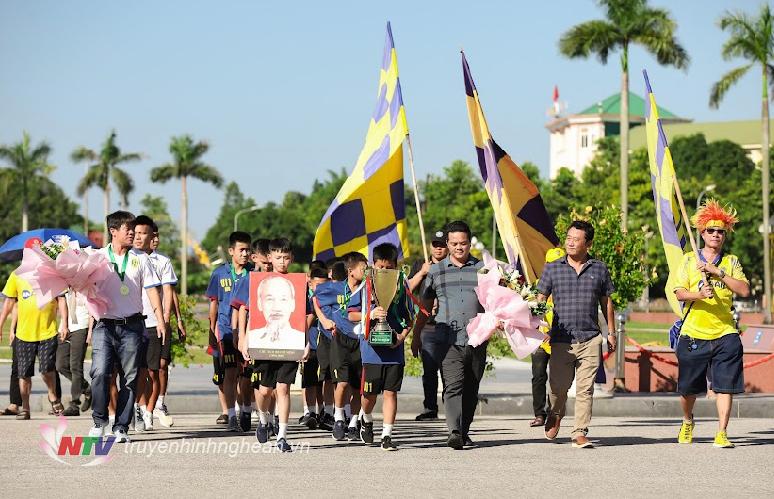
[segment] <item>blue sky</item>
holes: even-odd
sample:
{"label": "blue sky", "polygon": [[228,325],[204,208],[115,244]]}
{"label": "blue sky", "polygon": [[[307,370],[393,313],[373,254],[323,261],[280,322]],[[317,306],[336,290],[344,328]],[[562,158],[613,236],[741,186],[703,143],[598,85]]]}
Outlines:
{"label": "blue sky", "polygon": [[[617,55],[605,66],[592,60],[566,60],[557,53],[560,34],[578,22],[603,16],[592,0],[516,1],[273,2],[263,1],[220,2],[185,0],[113,2],[5,0],[0,6],[0,59],[4,68],[0,84],[0,143],[18,142],[24,129],[53,146],[54,179],[78,202],[74,187],[85,170],[69,161],[70,152],[79,145],[97,148],[114,127],[123,151],[144,153],[144,161],[126,166],[138,184],[129,209],[139,210],[139,199],[147,192],[167,197],[173,217],[179,217],[179,184],[153,185],[147,180],[150,169],[169,160],[169,137],[187,132],[212,144],[206,160],[260,203],[279,201],[287,190],[309,192],[314,178],[326,177],[326,169],[352,168],[361,148],[375,100],[387,19],[392,22],[405,105],[413,142],[418,178],[437,172],[456,159],[476,162],[466,114],[459,50],[464,47],[494,138],[517,162],[532,161],[548,172],[548,134],[544,126],[554,83],[574,113],[618,91],[621,73]],[[729,92],[719,111],[707,107],[710,86],[725,71],[741,63],[722,61],[719,48],[727,37],[715,23],[724,10],[742,8],[757,14],[757,1],[650,0],[652,5],[669,8],[679,26],[677,34],[693,60],[687,72],[657,66],[654,59],[636,47],[630,56],[631,90],[643,95],[641,68],[647,67],[660,106],[702,122],[760,117],[760,72],[753,71]],[[194,236],[201,238],[221,208],[222,192],[193,180],[190,184],[190,224]],[[90,218],[102,217],[102,192],[90,192]]]}

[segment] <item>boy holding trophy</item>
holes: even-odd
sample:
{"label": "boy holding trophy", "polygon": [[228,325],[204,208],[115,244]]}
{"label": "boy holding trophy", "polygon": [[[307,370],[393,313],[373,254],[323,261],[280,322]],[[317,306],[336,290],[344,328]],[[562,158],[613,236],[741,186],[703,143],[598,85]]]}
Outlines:
{"label": "boy holding trophy", "polygon": [[372,414],[378,394],[383,393],[383,423],[381,448],[389,451],[398,450],[392,440],[392,432],[397,411],[397,392],[401,389],[405,361],[403,343],[413,324],[413,308],[407,294],[405,276],[397,269],[398,249],[388,242],[373,248],[373,267],[366,278],[366,285],[357,298],[353,297],[350,307],[362,304],[362,312],[350,311],[349,318],[353,321],[363,320],[364,334],[360,336],[360,349],[363,366],[362,401],[362,422],[359,434],[362,442],[370,446],[374,439]]}

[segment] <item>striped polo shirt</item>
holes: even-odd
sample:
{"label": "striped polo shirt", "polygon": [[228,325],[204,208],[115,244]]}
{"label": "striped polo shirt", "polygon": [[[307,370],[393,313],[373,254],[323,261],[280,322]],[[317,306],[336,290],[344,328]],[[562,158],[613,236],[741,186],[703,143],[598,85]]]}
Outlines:
{"label": "striped polo shirt", "polygon": [[[468,337],[466,329],[468,322],[478,314],[483,312],[483,308],[479,302],[474,289],[478,284],[477,273],[483,266],[483,262],[470,255],[468,259],[461,267],[454,265],[449,256],[431,266],[424,283],[423,297],[428,300],[438,298],[438,312],[436,316],[436,326],[434,334],[439,335],[445,335],[446,343],[462,346],[468,345]],[[442,338],[438,338],[437,343],[443,343]]]}

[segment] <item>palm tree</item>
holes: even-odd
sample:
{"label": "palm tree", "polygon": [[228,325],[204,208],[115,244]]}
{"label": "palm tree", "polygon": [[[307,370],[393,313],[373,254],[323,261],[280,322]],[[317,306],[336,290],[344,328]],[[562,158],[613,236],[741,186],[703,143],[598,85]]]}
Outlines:
{"label": "palm tree", "polygon": [[623,229],[626,230],[628,218],[628,148],[629,114],[629,49],[631,45],[638,44],[655,56],[660,65],[671,65],[677,68],[686,68],[690,60],[686,51],[678,42],[675,36],[676,24],[667,10],[649,7],[646,0],[598,0],[600,6],[606,10],[606,19],[588,21],[572,27],[561,36],[559,47],[561,53],[570,58],[586,58],[595,54],[602,64],[606,64],[610,53],[619,50],[621,67],[620,126],[620,191]]}
{"label": "palm tree", "polygon": [[189,177],[198,179],[204,182],[212,184],[218,188],[222,186],[223,180],[219,172],[213,167],[203,162],[201,158],[209,150],[209,145],[203,141],[195,142],[189,134],[176,137],[172,137],[169,149],[174,161],[152,169],[150,174],[152,182],[165,183],[172,179],[179,179],[181,183],[181,275],[182,282],[181,294],[187,295],[187,263],[188,231],[187,223],[188,209],[187,181]]}
{"label": "palm tree", "polygon": [[[774,86],[774,23],[769,5],[763,4],[758,18],[750,18],[747,14],[740,12],[735,13],[729,12],[722,16],[719,22],[720,29],[729,31],[731,36],[722,47],[722,55],[725,60],[741,57],[748,60],[747,64],[729,71],[717,82],[712,86],[709,102],[710,107],[717,108],[728,90],[746,74],[754,65],[759,65],[762,79],[761,112],[762,139],[761,148],[763,227],[770,227],[769,204],[770,182],[769,159],[770,146],[769,127],[769,86]],[[768,231],[763,235],[764,249],[764,281],[766,304],[764,311],[764,321],[771,324],[771,284],[770,243]]]}
{"label": "palm tree", "polygon": [[15,180],[21,182],[22,194],[22,217],[21,230],[25,233],[28,229],[28,183],[34,179],[38,174],[48,175],[55,168],[47,162],[51,150],[50,145],[44,141],[39,143],[33,150],[30,145],[30,137],[25,131],[21,142],[8,146],[0,146],[0,159],[7,161],[14,174]]}
{"label": "palm tree", "polygon": [[[84,196],[88,189],[95,186],[100,188],[103,192],[103,202],[104,214],[106,218],[110,211],[110,180],[114,183],[119,194],[122,208],[126,207],[128,203],[128,194],[134,190],[134,182],[126,171],[117,166],[121,164],[140,160],[142,156],[138,153],[122,153],[120,149],[116,144],[116,132],[112,131],[98,152],[82,146],[72,152],[71,158],[74,163],[85,162],[89,163],[88,169],[85,175],[78,184],[77,190],[78,196]],[[107,244],[107,225],[103,230],[104,244]]]}

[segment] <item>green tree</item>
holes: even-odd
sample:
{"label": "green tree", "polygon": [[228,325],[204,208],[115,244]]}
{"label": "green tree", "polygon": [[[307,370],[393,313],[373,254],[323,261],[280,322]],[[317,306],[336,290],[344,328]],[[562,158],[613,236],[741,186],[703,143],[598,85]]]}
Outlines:
{"label": "green tree", "polygon": [[[774,23],[769,5],[764,3],[757,18],[753,18],[742,12],[726,12],[719,21],[720,29],[730,32],[730,37],[723,46],[722,55],[725,60],[740,58],[746,59],[749,63],[731,70],[722,76],[713,86],[710,93],[710,107],[717,108],[728,90],[737,82],[754,66],[758,65],[761,72],[762,83],[761,106],[762,146],[762,162],[761,167],[762,175],[761,190],[763,227],[770,227],[770,182],[769,159],[770,148],[769,125],[769,87],[774,84]],[[769,234],[763,234],[764,272],[764,290],[767,306],[764,311],[764,321],[771,324],[771,274]]]}
{"label": "green tree", "polygon": [[589,205],[582,210],[561,216],[556,225],[557,234],[564,242],[570,223],[574,220],[587,220],[595,227],[595,236],[590,253],[597,259],[601,260],[609,269],[615,288],[612,299],[617,310],[626,309],[629,303],[639,298],[648,281],[645,271],[643,250],[644,238],[642,231],[630,231],[626,232],[622,230],[620,209],[616,205],[598,206]]}
{"label": "green tree", "polygon": [[54,167],[48,163],[48,157],[51,151],[49,144],[45,142],[41,142],[33,148],[31,147],[29,134],[25,131],[21,142],[8,146],[0,146],[0,159],[5,161],[12,175],[12,182],[21,187],[21,231],[26,232],[29,228],[28,220],[29,216],[29,184],[36,181],[39,176],[47,176],[53,171]]}
{"label": "green tree", "polygon": [[[30,227],[44,227],[61,228],[78,230],[82,220],[78,212],[78,206],[63,192],[59,186],[44,176],[37,176],[29,178],[27,196],[30,200],[29,221]],[[9,168],[1,168],[0,173],[0,197],[3,201],[0,205],[0,241],[5,241],[19,233],[19,222],[23,207],[22,198],[23,194],[18,182],[18,178],[15,171]],[[0,282],[4,283],[9,273],[18,266],[18,262],[0,264]]]}
{"label": "green tree", "polygon": [[181,183],[181,245],[180,249],[181,269],[181,294],[187,296],[188,219],[188,203],[187,182],[189,177],[208,183],[220,188],[223,182],[221,175],[215,168],[202,161],[202,156],[209,150],[209,145],[203,141],[194,142],[193,138],[188,134],[172,138],[169,149],[173,159],[172,163],[168,163],[152,169],[150,176],[152,182],[165,183],[172,179],[179,179]]}
{"label": "green tree", "polygon": [[[480,177],[467,162],[457,160],[443,169],[443,176],[431,175],[421,185],[424,195],[423,213],[426,230],[431,233],[442,229],[448,222],[456,220],[463,220],[467,222],[473,234],[491,251],[493,209]],[[503,255],[502,244],[498,241],[498,254]]]}
{"label": "green tree", "polygon": [[[230,182],[224,186],[224,199],[219,213],[214,224],[208,229],[202,241],[202,245],[206,250],[212,254],[218,254],[221,258],[225,257],[225,250],[222,248],[227,247],[228,237],[233,230],[234,218],[235,214],[239,211],[252,206],[256,206],[255,201],[251,198],[244,196],[236,182]],[[251,213],[246,213],[239,218],[239,229],[252,233],[259,228],[252,217],[250,217]]]}
{"label": "green tree", "polygon": [[543,183],[537,184],[540,188],[546,209],[553,220],[557,220],[560,215],[567,213],[570,208],[580,183],[574,173],[567,168],[561,167],[556,176],[550,183]]}
{"label": "green tree", "polygon": [[[82,198],[90,188],[95,186],[103,190],[103,202],[104,220],[110,212],[110,200],[111,180],[115,185],[120,197],[120,205],[125,208],[128,204],[128,196],[134,189],[134,182],[128,173],[118,166],[127,163],[139,161],[142,157],[140,153],[123,153],[116,143],[117,133],[113,130],[103,144],[98,152],[94,150],[81,146],[72,152],[71,157],[72,161],[76,163],[86,162],[88,166],[87,172],[77,186],[77,192]],[[108,230],[106,224],[102,233],[106,245],[108,240]]]}
{"label": "green tree", "polygon": [[180,246],[180,236],[177,227],[169,213],[167,203],[165,199],[159,196],[154,196],[150,194],[146,194],[140,201],[143,213],[152,218],[159,228],[160,239],[158,251],[163,254],[170,256],[174,263],[179,263],[179,259],[175,256]]}
{"label": "green tree", "polygon": [[689,62],[689,58],[685,50],[678,42],[675,36],[676,24],[667,10],[649,7],[647,0],[597,0],[606,13],[606,19],[588,21],[572,27],[561,36],[559,43],[559,51],[565,56],[571,58],[587,58],[592,55],[596,55],[602,64],[606,64],[610,53],[620,51],[621,77],[620,122],[620,204],[622,211],[622,225],[628,228],[628,183],[629,81],[629,48],[633,45],[639,45],[655,56],[659,64],[686,68]]}

